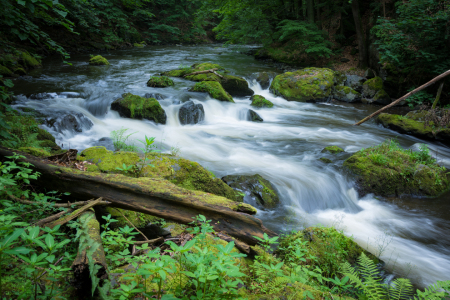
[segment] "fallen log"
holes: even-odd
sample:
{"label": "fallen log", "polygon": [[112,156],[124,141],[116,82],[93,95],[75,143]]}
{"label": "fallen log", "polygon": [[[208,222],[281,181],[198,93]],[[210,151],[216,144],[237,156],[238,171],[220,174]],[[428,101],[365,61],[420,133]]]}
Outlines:
{"label": "fallen log", "polygon": [[218,68],[214,68],[212,69],[201,71],[194,72],[187,74],[183,75],[183,77],[194,75],[209,73],[211,73],[217,70],[218,70]]}
{"label": "fallen log", "polygon": [[[43,188],[53,190],[57,187],[61,192],[70,192],[72,196],[78,199],[88,199],[102,197],[104,201],[111,202],[110,206],[148,214],[183,224],[191,223],[194,217],[200,214],[204,215],[211,223],[217,232],[223,232],[242,241],[247,244],[254,245],[258,243],[254,236],[262,238],[264,233],[274,237],[276,234],[264,227],[260,220],[250,215],[232,210],[227,205],[237,205],[236,203],[224,198],[204,192],[187,190],[177,186],[163,179],[155,178],[133,178],[118,174],[108,174],[85,172],[75,169],[71,169],[51,164],[42,159],[31,156],[25,153],[21,153],[26,157],[23,161],[33,164],[35,170],[40,172],[41,176],[37,179],[36,184]],[[10,156],[14,153],[9,149],[0,146],[0,157]]]}
{"label": "fallen log", "polygon": [[[71,267],[74,275],[74,285],[82,299],[91,298],[92,286],[98,284],[101,286],[103,281],[108,278],[108,272],[105,254],[100,234],[100,225],[96,218],[93,210],[84,211],[78,218],[81,225],[81,229],[82,233],[80,237],[80,241],[77,255]],[[93,275],[93,267],[98,269],[95,275],[96,278],[92,279],[90,275]]]}
{"label": "fallen log", "polygon": [[356,123],[352,125],[354,126],[358,126],[377,115],[383,111],[389,108],[394,106],[400,102],[406,99],[416,93],[422,90],[438,81],[443,78],[449,75],[450,75],[450,70],[448,70],[425,84],[412,91],[408,93],[402,97],[385,106],[379,110],[373,113],[367,117]]}

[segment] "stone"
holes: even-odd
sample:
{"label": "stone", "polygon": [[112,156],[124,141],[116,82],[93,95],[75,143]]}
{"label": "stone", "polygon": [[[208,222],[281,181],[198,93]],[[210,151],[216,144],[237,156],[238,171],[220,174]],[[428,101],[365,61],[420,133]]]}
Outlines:
{"label": "stone", "polygon": [[123,97],[114,101],[111,105],[111,109],[118,111],[120,116],[129,118],[138,119],[145,119],[150,120],[156,123],[165,124],[167,118],[166,114],[164,110],[156,99],[152,98],[146,98],[131,94],[132,93],[126,93],[121,96]]}
{"label": "stone", "polygon": [[146,93],[144,96],[144,98],[155,98],[157,100],[163,100],[167,98],[167,97],[159,93]]}
{"label": "stone", "polygon": [[333,96],[336,100],[351,103],[361,102],[361,94],[351,88],[352,87],[346,86],[338,86],[337,88],[336,86]]}
{"label": "stone", "polygon": [[363,84],[366,80],[365,78],[357,75],[346,75],[346,79],[344,85],[351,88],[356,91],[360,93],[361,93],[363,88]]}
{"label": "stone", "polygon": [[365,71],[364,76],[364,77],[368,79],[372,79],[372,78],[376,77],[376,75],[374,71],[372,71],[374,70],[369,68]]}
{"label": "stone", "polygon": [[256,81],[259,83],[262,89],[267,89],[270,87],[270,83],[273,78],[277,75],[275,72],[260,72],[258,73],[257,74]]}
{"label": "stone", "polygon": [[280,201],[279,197],[275,188],[270,182],[258,174],[253,175],[229,175],[222,178],[225,183],[235,190],[246,195],[244,197],[244,201],[247,200],[253,203],[257,203],[262,206],[268,209],[272,209],[278,205]]}
{"label": "stone", "polygon": [[263,120],[256,112],[252,110],[248,110],[247,119],[248,121],[257,122],[263,122]]}
{"label": "stone", "polygon": [[275,77],[271,84],[270,89],[273,93],[290,101],[309,102],[314,102],[327,101],[332,94],[334,85],[342,81],[342,75],[338,72],[333,71],[325,68],[308,68],[292,72],[287,72]]}
{"label": "stone", "polygon": [[363,90],[362,95],[363,97],[372,98],[380,91],[383,90],[383,80],[380,78],[382,77],[374,77],[374,78],[367,80],[363,85]]}
{"label": "stone", "polygon": [[102,65],[109,65],[109,63],[107,59],[99,55],[92,57],[89,61],[89,65],[99,66]]}
{"label": "stone", "polygon": [[262,96],[260,95],[254,95],[249,99],[253,102],[251,102],[251,106],[257,107],[260,108],[271,108],[273,107],[273,103]]}
{"label": "stone", "polygon": [[322,160],[322,162],[327,164],[332,163],[332,160],[331,160],[327,158],[323,157],[319,159],[321,162]]}
{"label": "stone", "polygon": [[38,100],[51,99],[56,97],[58,95],[54,93],[50,93],[42,92],[44,93],[31,94],[29,97],[29,99]]}
{"label": "stone", "polygon": [[69,114],[65,114],[61,116],[54,118],[49,118],[44,120],[44,124],[54,129],[56,132],[63,133],[66,131],[73,133],[79,133],[85,130],[89,130],[93,125],[92,121],[81,113],[71,113]]}
{"label": "stone", "polygon": [[152,87],[160,87],[162,88],[167,87],[175,85],[174,84],[173,80],[166,76],[153,76],[148,80],[147,85],[147,86]]}
{"label": "stone", "polygon": [[196,124],[203,121],[205,117],[204,109],[202,104],[196,104],[195,105],[193,101],[189,101],[185,103],[180,107],[178,118],[179,116],[180,123],[183,125],[191,125]]}
{"label": "stone", "polygon": [[332,154],[335,154],[340,153],[345,151],[341,148],[337,146],[328,146],[324,148],[321,152],[321,153],[325,153],[328,152]]}
{"label": "stone", "polygon": [[114,151],[116,150],[114,144],[113,140],[111,138],[107,137],[102,137],[96,142],[91,146],[102,146],[106,148],[107,150]]}
{"label": "stone", "polygon": [[195,84],[189,91],[198,92],[204,92],[208,93],[211,97],[221,101],[230,102],[234,103],[234,101],[230,94],[225,91],[220,83],[215,81],[203,81]]}
{"label": "stone", "polygon": [[245,79],[240,77],[229,75],[224,75],[224,79],[221,79],[220,82],[227,93],[228,92],[230,95],[238,97],[252,96],[255,92],[253,90],[249,88],[248,83]]}

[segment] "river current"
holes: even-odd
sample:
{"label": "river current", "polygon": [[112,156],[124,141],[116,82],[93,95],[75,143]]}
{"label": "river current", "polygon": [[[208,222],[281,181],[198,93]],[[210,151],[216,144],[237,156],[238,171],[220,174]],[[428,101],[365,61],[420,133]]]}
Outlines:
{"label": "river current", "polygon": [[[92,121],[93,126],[80,132],[48,128],[56,137],[58,144],[81,150],[96,144],[99,139],[110,136],[111,131],[128,127],[132,140],[142,139],[145,135],[154,137],[161,152],[170,152],[172,147],[178,149],[181,156],[200,163],[218,177],[236,174],[259,174],[271,182],[278,190],[282,204],[272,211],[259,210],[257,217],[263,220],[267,227],[278,232],[301,229],[313,225],[335,226],[354,238],[359,244],[384,260],[389,271],[400,276],[406,276],[419,286],[425,286],[438,280],[450,280],[450,194],[436,199],[425,199],[404,197],[386,199],[369,195],[361,198],[355,190],[353,178],[342,167],[343,160],[360,149],[376,145],[390,138],[396,138],[403,147],[417,150],[420,143],[426,143],[441,164],[450,167],[450,149],[444,146],[427,142],[380,127],[371,121],[357,127],[351,125],[380,107],[336,102],[318,104],[290,102],[265,90],[253,79],[256,72],[277,70],[273,67],[241,53],[236,48],[224,48],[219,45],[199,46],[153,46],[140,49],[111,51],[102,55],[108,59],[111,65],[98,67],[88,65],[89,55],[74,55],[71,59],[72,67],[55,58],[43,60],[43,68],[33,71],[32,76],[14,80],[14,92],[19,95],[16,107],[31,107],[48,114],[69,113],[80,113]],[[249,97],[234,98],[236,103],[221,102],[201,93],[191,93],[186,90],[195,83],[174,77],[175,86],[163,89],[146,87],[146,82],[152,74],[206,61],[217,63],[239,76],[246,78],[254,91],[274,103],[274,107],[256,110],[265,122],[259,123],[246,121],[246,111],[251,108]],[[110,111],[110,104],[126,91],[141,96],[147,93],[160,93],[167,97],[160,102],[167,115],[167,125],[157,125],[150,121],[121,118],[116,111]],[[188,99],[204,105],[205,121],[195,125],[181,125],[178,119],[178,109]],[[320,150],[329,145],[341,146],[346,152],[335,156],[323,154]],[[53,93],[53,97],[39,100],[30,99],[28,95],[42,92]],[[318,160],[323,156],[333,160],[332,164],[325,164]]]}

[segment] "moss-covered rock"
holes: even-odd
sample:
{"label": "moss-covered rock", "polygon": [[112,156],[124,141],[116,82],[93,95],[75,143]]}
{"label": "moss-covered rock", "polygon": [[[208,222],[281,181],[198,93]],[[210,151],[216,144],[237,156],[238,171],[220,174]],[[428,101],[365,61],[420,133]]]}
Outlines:
{"label": "moss-covered rock", "polygon": [[135,46],[133,47],[142,48],[145,46],[143,44],[137,43],[132,44]]}
{"label": "moss-covered rock", "polygon": [[256,113],[256,112],[252,110],[248,110],[247,116],[247,120],[249,121],[256,122],[263,122],[263,120],[260,115]]}
{"label": "moss-covered rock", "polygon": [[346,86],[338,86],[335,88],[334,97],[336,100],[351,103],[353,103],[361,101],[361,94],[354,90],[350,87]]}
{"label": "moss-covered rock", "polygon": [[41,67],[41,63],[34,57],[27,52],[23,51],[22,53],[21,51],[21,58],[23,62],[27,67],[32,69],[36,68]]}
{"label": "moss-covered rock", "polygon": [[273,103],[266,99],[262,96],[258,95],[254,95],[249,99],[253,102],[251,102],[251,106],[257,107],[260,108],[266,107],[267,108],[271,108],[273,107]]}
{"label": "moss-covered rock", "polygon": [[111,109],[115,110],[119,112],[120,116],[129,118],[138,119],[147,119],[153,121],[157,123],[165,124],[167,119],[166,114],[160,104],[156,99],[152,98],[146,98],[131,94],[131,93],[122,94],[122,98],[115,100],[111,105]]}
{"label": "moss-covered rock", "polygon": [[363,89],[362,96],[364,97],[373,98],[379,91],[383,90],[383,81],[381,77],[374,77],[374,78],[367,80],[363,85]]}
{"label": "moss-covered rock", "polygon": [[98,55],[93,57],[89,60],[89,64],[92,65],[98,66],[99,65],[109,65],[109,64],[108,60],[100,55]]}
{"label": "moss-covered rock", "polygon": [[98,167],[101,172],[112,173],[120,173],[122,172],[116,168],[122,168],[124,163],[127,166],[132,165],[136,165],[139,161],[139,157],[137,153],[131,152],[113,152],[108,150],[102,146],[95,146],[83,150],[80,154],[81,159],[84,160],[90,161]]}
{"label": "moss-covered rock", "polygon": [[375,121],[385,127],[397,131],[401,133],[409,134],[420,138],[427,139],[435,139],[435,134],[434,134],[432,126],[426,126],[425,122],[419,118],[416,120],[407,116],[402,116],[394,114],[380,113]]}
{"label": "moss-covered rock", "polygon": [[341,148],[337,146],[328,146],[324,148],[321,152],[321,153],[325,153],[327,152],[333,154],[335,154],[340,153],[345,151]]}
{"label": "moss-covered rock", "polygon": [[131,226],[127,219],[134,225],[138,228],[143,228],[150,223],[156,222],[162,220],[155,216],[150,215],[139,212],[105,206],[101,211],[101,214],[104,215],[110,214],[112,218],[118,221],[110,224],[112,229],[119,228],[127,226],[131,227]]}
{"label": "moss-covered rock", "polygon": [[47,157],[52,155],[47,151],[43,149],[39,148],[31,147],[22,147],[17,150],[19,150],[23,152],[25,152],[37,157]]}
{"label": "moss-covered rock", "polygon": [[280,200],[277,194],[276,190],[270,182],[258,174],[253,175],[229,175],[222,178],[222,180],[232,188],[240,193],[246,194],[246,196],[250,197],[257,203],[266,208],[271,209],[275,207],[279,204]]}
{"label": "moss-covered rock", "polygon": [[322,162],[327,164],[332,163],[332,160],[331,160],[327,158],[323,157],[319,159],[321,162],[322,160]]}
{"label": "moss-covered rock", "polygon": [[[333,228],[323,227],[311,227],[283,237],[280,241],[276,255],[282,259],[286,259],[289,255],[290,246],[294,247],[300,243],[306,243],[301,247],[307,250],[304,256],[307,261],[298,260],[296,263],[304,265],[309,265],[313,268],[317,266],[321,269],[325,277],[332,278],[338,274],[342,263],[347,262],[351,264],[356,264],[357,259],[363,252],[376,263],[379,263],[378,259],[358,245],[353,239],[346,236],[341,232]],[[316,257],[312,260],[307,257]]]}
{"label": "moss-covered rock", "polygon": [[148,80],[147,85],[147,86],[152,87],[164,87],[173,86],[174,84],[173,80],[172,80],[166,76],[153,76]]}
{"label": "moss-covered rock", "polygon": [[24,68],[18,67],[19,68],[15,68],[13,72],[13,73],[18,75],[23,76],[27,74],[26,70]]}
{"label": "moss-covered rock", "polygon": [[190,91],[199,92],[206,92],[213,98],[223,101],[225,101],[234,103],[234,101],[230,94],[225,91],[222,86],[219,82],[211,81],[203,81],[195,84],[190,90]]}
{"label": "moss-covered rock", "polygon": [[8,77],[12,75],[14,73],[11,70],[4,66],[0,65],[0,75],[5,76],[3,77]]}
{"label": "moss-covered rock", "polygon": [[254,94],[253,90],[249,88],[248,83],[245,79],[237,76],[228,75],[224,75],[220,82],[225,90],[226,91],[231,95],[233,96],[240,97],[250,96]]}
{"label": "moss-covered rock", "polygon": [[272,82],[270,89],[274,94],[281,96],[290,101],[309,102],[318,102],[327,100],[332,94],[335,81],[339,81],[338,78],[341,74],[325,68],[307,68],[293,72],[289,72],[276,76]]}
{"label": "moss-covered rock", "polygon": [[383,90],[381,90],[377,92],[373,99],[374,103],[382,105],[387,105],[391,103],[392,102],[390,96]]}
{"label": "moss-covered rock", "polygon": [[[208,70],[215,69],[218,71],[226,72],[225,68],[217,64],[215,64],[207,62],[208,63],[193,64],[192,66],[188,67],[183,67],[182,69],[178,69],[165,72],[162,73],[162,75],[174,77],[182,77],[191,73]],[[195,81],[204,81],[208,79],[204,79],[206,75],[211,75],[214,80],[212,81],[218,81],[219,77],[212,73],[208,73],[204,74],[197,74],[200,75],[204,75],[196,78],[197,75],[187,76],[186,77],[187,79]]]}
{"label": "moss-covered rock", "polygon": [[274,72],[259,72],[257,75],[256,80],[260,85],[262,89],[266,89],[269,88],[270,84],[270,82],[277,74]]}
{"label": "moss-covered rock", "polygon": [[396,142],[392,141],[377,146],[361,150],[354,154],[344,162],[344,166],[350,169],[357,175],[358,183],[358,188],[362,194],[371,193],[382,196],[400,196],[405,194],[412,195],[436,196],[442,193],[448,189],[449,183],[445,169],[436,164],[435,160],[425,151],[417,152],[402,149]]}

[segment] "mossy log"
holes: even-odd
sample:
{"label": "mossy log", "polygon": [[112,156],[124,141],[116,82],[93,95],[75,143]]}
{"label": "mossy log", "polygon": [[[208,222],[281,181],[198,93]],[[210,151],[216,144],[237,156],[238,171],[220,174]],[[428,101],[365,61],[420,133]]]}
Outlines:
{"label": "mossy log", "polygon": [[[108,174],[85,172],[53,165],[43,159],[36,158],[24,153],[25,159],[20,160],[33,164],[35,170],[42,174],[35,183],[41,187],[53,190],[57,187],[61,192],[70,192],[72,197],[79,199],[89,199],[102,197],[104,201],[109,201],[111,206],[144,213],[184,224],[192,223],[194,217],[201,214],[211,221],[216,231],[223,232],[248,244],[254,245],[258,242],[253,236],[262,237],[265,232],[271,237],[276,234],[262,226],[262,221],[248,214],[235,211],[228,207],[215,204],[214,201],[218,200],[229,201],[224,198],[206,193],[188,190],[178,187],[166,180],[153,178],[141,178],[135,179],[119,174]],[[10,156],[14,153],[9,149],[0,146],[0,157]]]}
{"label": "mossy log", "polygon": [[107,265],[105,257],[105,254],[100,234],[100,225],[96,218],[93,210],[89,210],[82,213],[78,218],[78,220],[81,225],[81,229],[82,233],[80,237],[80,241],[77,255],[71,267],[74,274],[74,284],[79,293],[84,295],[89,293],[91,290],[92,281],[90,277],[89,263],[100,266],[96,275],[100,282],[108,278]]}

